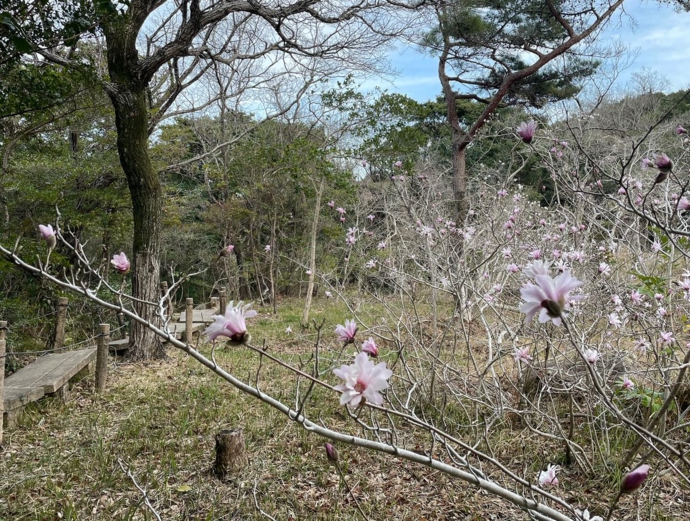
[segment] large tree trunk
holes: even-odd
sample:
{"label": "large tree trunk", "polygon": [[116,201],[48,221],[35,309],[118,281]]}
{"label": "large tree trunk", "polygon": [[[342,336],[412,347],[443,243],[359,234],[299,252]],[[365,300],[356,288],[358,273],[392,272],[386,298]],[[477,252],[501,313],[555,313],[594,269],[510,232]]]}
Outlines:
{"label": "large tree trunk", "polygon": [[[146,99],[146,84],[133,74],[138,57],[135,44],[137,32],[134,27],[122,24],[107,29],[108,59],[110,82],[106,86],[106,90],[113,104],[116,116],[117,144],[120,161],[127,179],[132,201],[134,232],[132,252],[132,294],[135,299],[133,308],[142,318],[157,324],[155,303],[159,300],[162,200],[162,188],[158,173],[153,169],[148,152],[148,113]],[[132,321],[130,331],[130,357],[137,362],[163,356],[162,345],[155,334],[145,326]]]}

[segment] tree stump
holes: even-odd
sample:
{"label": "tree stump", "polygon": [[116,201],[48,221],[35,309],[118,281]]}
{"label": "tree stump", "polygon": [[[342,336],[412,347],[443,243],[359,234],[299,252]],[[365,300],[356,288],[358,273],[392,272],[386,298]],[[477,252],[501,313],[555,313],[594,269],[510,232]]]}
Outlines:
{"label": "tree stump", "polygon": [[215,449],[215,454],[216,458],[213,470],[216,477],[220,479],[224,479],[236,473],[246,465],[247,461],[245,450],[245,444],[242,427],[230,430],[221,430],[215,437],[216,444]]}

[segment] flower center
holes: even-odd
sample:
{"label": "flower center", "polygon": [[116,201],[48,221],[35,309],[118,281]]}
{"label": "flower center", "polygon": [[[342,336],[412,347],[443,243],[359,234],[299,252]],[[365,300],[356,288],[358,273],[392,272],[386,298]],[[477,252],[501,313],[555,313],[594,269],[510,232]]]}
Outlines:
{"label": "flower center", "polygon": [[357,392],[361,394],[366,389],[366,385],[360,381],[358,381],[354,387],[354,390]]}
{"label": "flower center", "polygon": [[547,315],[552,318],[557,318],[561,316],[562,312],[562,308],[560,304],[552,300],[547,299],[542,301],[540,305],[547,310]]}

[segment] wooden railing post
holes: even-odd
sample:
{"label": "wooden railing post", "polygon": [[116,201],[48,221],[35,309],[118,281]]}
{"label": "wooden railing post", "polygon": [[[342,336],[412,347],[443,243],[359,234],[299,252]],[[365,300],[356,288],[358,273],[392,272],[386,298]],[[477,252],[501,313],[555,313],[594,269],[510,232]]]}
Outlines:
{"label": "wooden railing post", "polygon": [[193,335],[192,326],[193,328],[193,321],[194,303],[193,298],[187,298],[186,301],[185,324],[186,322],[185,331],[185,339],[188,345],[192,343]]}
{"label": "wooden railing post", "polygon": [[[0,339],[0,446],[2,446],[3,438],[3,427],[4,405],[4,379],[5,365],[6,343],[4,337]],[[4,330],[0,329],[0,334],[4,334]],[[3,322],[2,323],[7,324]]]}
{"label": "wooden railing post", "polygon": [[3,436],[3,427],[4,405],[4,381],[6,346],[6,339],[7,321],[0,321],[0,446],[2,446]]}
{"label": "wooden railing post", "polygon": [[226,308],[227,304],[227,300],[226,289],[222,287],[219,291],[219,314],[221,315],[225,315]]}
{"label": "wooden railing post", "polygon": [[219,298],[217,297],[210,297],[210,301],[207,305],[207,309],[218,309],[219,307]]}
{"label": "wooden railing post", "polygon": [[110,339],[110,324],[99,324],[99,335],[97,343],[96,369],[95,382],[95,389],[98,394],[106,389],[108,352]]}
{"label": "wooden railing post", "polygon": [[68,302],[68,298],[64,297],[60,297],[58,300],[56,312],[56,318],[54,336],[54,342],[52,348],[55,350],[62,348],[64,344],[65,336],[65,327]]}

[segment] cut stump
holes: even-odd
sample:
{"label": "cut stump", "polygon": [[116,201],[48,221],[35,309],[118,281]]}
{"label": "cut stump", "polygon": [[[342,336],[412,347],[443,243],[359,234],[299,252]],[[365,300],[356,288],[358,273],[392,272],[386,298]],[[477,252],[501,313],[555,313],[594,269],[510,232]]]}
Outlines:
{"label": "cut stump", "polygon": [[225,479],[235,474],[243,468],[247,462],[243,432],[242,427],[230,430],[221,430],[215,437],[216,442],[215,453],[216,458],[213,470],[216,477],[220,479]]}

